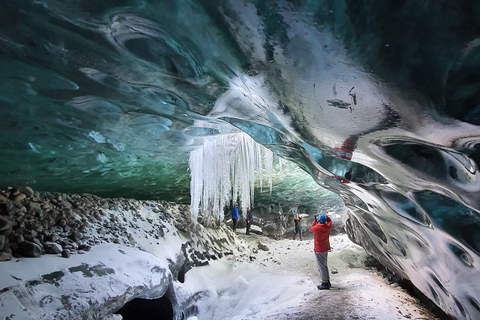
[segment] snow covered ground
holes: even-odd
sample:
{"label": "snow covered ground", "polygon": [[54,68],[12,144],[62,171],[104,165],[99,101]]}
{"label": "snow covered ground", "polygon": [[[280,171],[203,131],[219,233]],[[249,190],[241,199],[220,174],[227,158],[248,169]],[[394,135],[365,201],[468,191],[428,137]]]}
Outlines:
{"label": "snow covered ground", "polygon": [[[17,258],[0,264],[0,319],[120,319],[120,315],[111,314],[130,299],[156,297],[169,293],[180,320],[182,311],[188,319],[267,319],[370,319],[386,320],[393,319],[436,319],[436,317],[400,288],[388,284],[376,271],[365,267],[364,262],[367,255],[362,248],[354,244],[344,235],[331,236],[332,251],[329,255],[332,289],[320,292],[316,287],[320,281],[313,251],[313,240],[276,240],[254,233],[248,237],[242,229],[235,234],[225,225],[218,229],[207,228],[199,224],[191,233],[184,231],[187,224],[177,219],[181,216],[179,208],[163,205],[162,214],[157,214],[160,204],[145,203],[130,201],[136,210],[106,210],[84,236],[99,242],[87,252],[79,251],[66,260],[57,255],[43,255],[38,258]],[[196,252],[203,256],[202,262],[209,265],[193,268],[186,273],[183,283],[173,277],[172,270],[181,266],[183,246],[189,256]],[[115,228],[119,227],[116,233],[129,236],[118,243],[109,242],[106,232]],[[97,229],[108,221],[115,221],[114,225],[104,229]]]}
{"label": "snow covered ground", "polygon": [[[436,317],[398,286],[390,285],[377,272],[364,266],[363,262],[367,256],[364,250],[350,241],[346,235],[331,236],[332,251],[328,261],[331,274],[332,290],[319,291],[316,287],[321,281],[317,270],[313,250],[313,240],[275,240],[254,234],[247,236],[240,230],[238,240],[245,248],[244,252],[211,263],[207,266],[192,269],[186,275],[184,284],[178,284],[176,291],[178,295],[186,297],[203,291],[203,298],[197,303],[199,314],[189,319],[360,319],[377,319],[381,320],[398,319],[436,319]],[[258,249],[258,243],[265,245],[270,249],[266,251]]]}

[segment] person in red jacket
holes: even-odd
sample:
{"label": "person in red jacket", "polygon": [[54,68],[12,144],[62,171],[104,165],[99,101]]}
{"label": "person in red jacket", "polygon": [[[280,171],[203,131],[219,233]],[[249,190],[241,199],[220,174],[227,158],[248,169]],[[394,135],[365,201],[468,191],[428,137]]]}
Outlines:
{"label": "person in red jacket", "polygon": [[320,290],[330,289],[331,285],[329,279],[329,273],[327,263],[327,256],[330,249],[329,237],[332,224],[332,220],[327,216],[323,214],[315,216],[315,219],[310,229],[311,232],[314,233],[314,250],[316,258],[317,263],[317,267],[320,273],[322,281],[321,285],[319,285],[316,287]]}

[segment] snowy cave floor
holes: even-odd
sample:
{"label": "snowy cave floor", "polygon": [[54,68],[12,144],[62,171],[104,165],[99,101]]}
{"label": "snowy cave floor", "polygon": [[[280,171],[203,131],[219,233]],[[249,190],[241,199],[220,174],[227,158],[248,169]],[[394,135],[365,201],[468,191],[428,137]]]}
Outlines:
{"label": "snowy cave floor", "polygon": [[[323,320],[352,319],[379,320],[416,319],[433,320],[438,318],[417,300],[397,285],[389,285],[377,270],[365,266],[366,253],[362,248],[352,243],[345,234],[330,236],[332,249],[328,258],[331,275],[332,290],[319,291],[316,286],[321,282],[313,251],[313,239],[295,240],[287,239],[277,240],[256,234],[246,235],[244,230],[237,230],[234,240],[236,250],[220,259],[209,261],[208,265],[193,268],[186,273],[184,282],[174,281],[173,286],[178,304],[196,312],[184,315],[188,320],[221,319],[260,319],[265,320],[282,319],[305,320],[312,319]],[[157,283],[161,277],[148,271],[153,267],[167,264],[163,261],[145,251],[119,244],[110,243],[92,247],[90,252],[74,255],[69,260],[53,255],[45,255],[39,258],[21,258],[0,264],[0,283],[2,288],[18,288],[3,293],[0,303],[0,319],[37,319],[40,310],[33,304],[18,303],[19,294],[24,292],[22,279],[37,279],[83,264],[87,266],[103,266],[107,272],[110,268],[117,270],[117,275],[129,279],[128,283],[136,283],[139,287],[144,283]],[[78,301],[88,301],[93,297],[107,296],[116,290],[120,291],[123,282],[115,277],[114,282],[95,283],[95,278],[86,278],[79,272],[73,272],[62,279],[65,292],[72,286],[78,293]],[[57,314],[56,319],[75,319],[67,314],[63,315],[54,310],[54,300],[50,296],[49,289],[56,287],[53,281],[49,288],[44,284],[36,291],[42,297],[41,302],[51,304],[52,314]],[[135,274],[129,273],[129,266],[136,266],[140,264],[145,267],[137,270],[144,270]],[[173,237],[163,244],[171,246],[177,241]],[[111,316],[107,319],[121,319],[120,315]]]}
{"label": "snowy cave floor", "polygon": [[[345,234],[330,236],[332,250],[329,254],[328,261],[332,286],[331,290],[318,290],[316,286],[321,283],[313,251],[313,239],[295,240],[288,239],[276,240],[256,234],[245,235],[245,230],[237,230],[237,241],[245,248],[244,252],[212,262],[207,266],[191,269],[186,275],[182,290],[197,292],[204,290],[209,292],[203,300],[197,302],[199,314],[188,319],[330,319],[377,319],[381,320],[396,319],[439,319],[421,303],[396,284],[390,285],[375,268],[366,267],[364,262],[368,255],[361,247],[352,243]],[[259,243],[268,247],[268,251],[257,249]]]}

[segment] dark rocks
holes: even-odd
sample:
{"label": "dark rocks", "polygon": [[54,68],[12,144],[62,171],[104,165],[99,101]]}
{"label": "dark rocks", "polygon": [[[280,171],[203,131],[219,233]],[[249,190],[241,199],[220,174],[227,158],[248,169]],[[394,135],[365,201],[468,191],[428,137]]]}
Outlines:
{"label": "dark rocks", "polygon": [[57,221],[57,225],[63,228],[67,225],[67,223],[66,219],[62,218]]}
{"label": "dark rocks", "polygon": [[70,251],[67,249],[66,249],[61,252],[61,256],[64,258],[69,258],[71,255]]}
{"label": "dark rocks", "polygon": [[3,249],[6,241],[6,237],[4,235],[0,235],[0,251]]}
{"label": "dark rocks", "polygon": [[43,253],[42,249],[37,243],[28,241],[25,241],[21,243],[19,247],[21,252],[24,257],[40,257]]}
{"label": "dark rocks", "polygon": [[[154,202],[129,199],[103,199],[89,194],[73,195],[39,192],[23,188],[0,188],[0,261],[6,261],[16,257],[37,257],[43,254],[55,254],[68,259],[71,255],[88,253],[93,246],[104,243],[115,243],[135,247],[139,245],[137,237],[141,236],[156,242],[168,234],[175,236],[180,232],[187,238],[196,233],[195,240],[190,240],[178,267],[185,263],[187,269],[197,265],[205,265],[210,261],[232,253],[223,253],[234,240],[222,231],[219,237],[206,239],[198,235],[204,227],[200,224],[194,225],[191,218],[188,205],[179,205],[166,202]],[[201,220],[205,226],[215,225],[215,220],[203,217]],[[148,216],[141,211],[148,207],[154,215]],[[16,196],[25,195],[22,201],[15,203]],[[146,228],[140,229],[136,222],[142,221]]]}
{"label": "dark rocks", "polygon": [[2,194],[0,194],[0,202],[6,202],[8,199],[8,197],[7,197]]}
{"label": "dark rocks", "polygon": [[43,211],[42,210],[40,203],[32,202],[30,202],[28,206],[28,210],[27,213],[32,214],[37,214]]}
{"label": "dark rocks", "polygon": [[19,202],[23,201],[26,197],[26,195],[22,193],[19,193],[19,194],[15,196],[13,200],[15,201],[13,202]]}
{"label": "dark rocks", "polygon": [[29,197],[29,198],[33,197],[34,193],[33,189],[27,186],[25,187],[18,188],[20,189],[18,190],[27,196],[25,197]]}
{"label": "dark rocks", "polygon": [[52,242],[45,242],[44,245],[45,252],[48,254],[57,254],[61,253],[63,249],[62,246],[56,243]]}
{"label": "dark rocks", "polygon": [[8,261],[12,259],[12,254],[10,253],[4,252],[0,252],[0,261]]}
{"label": "dark rocks", "polygon": [[71,237],[69,238],[76,242],[80,241],[82,239],[82,235],[79,231],[75,230],[73,230],[69,237]]}
{"label": "dark rocks", "polygon": [[46,236],[45,237],[45,241],[50,242],[55,242],[59,240],[60,239],[58,235],[59,234],[53,233],[51,234],[50,234]]}
{"label": "dark rocks", "polygon": [[91,247],[91,246],[83,244],[82,244],[78,246],[78,250],[80,250],[86,252],[90,251]]}
{"label": "dark rocks", "polygon": [[4,216],[0,216],[0,231],[2,231],[13,227],[14,226],[14,222],[8,217]]}

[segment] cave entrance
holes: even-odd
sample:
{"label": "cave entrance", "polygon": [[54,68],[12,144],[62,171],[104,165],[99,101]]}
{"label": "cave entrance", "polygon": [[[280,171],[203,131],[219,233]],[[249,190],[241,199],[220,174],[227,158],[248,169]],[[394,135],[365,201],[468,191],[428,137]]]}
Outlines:
{"label": "cave entrance", "polygon": [[114,314],[121,314],[124,320],[135,320],[139,319],[148,320],[172,320],[174,315],[173,306],[171,302],[167,297],[163,296],[163,297],[156,299],[134,299],[128,302],[120,309]]}

